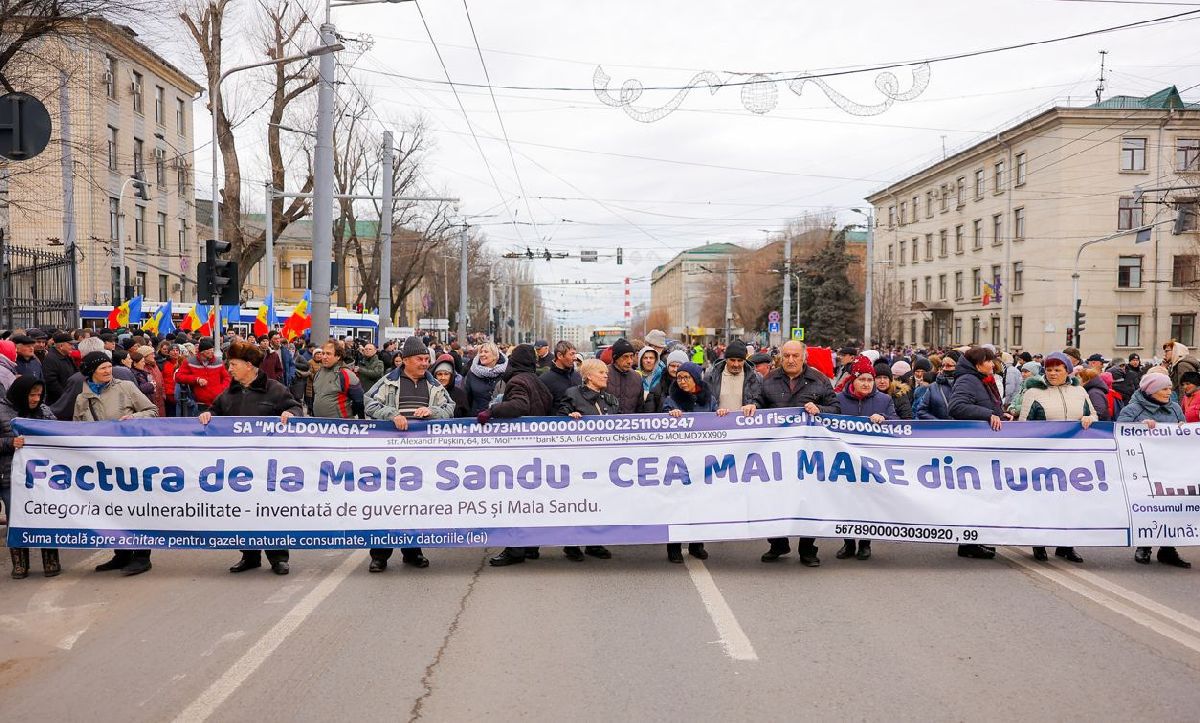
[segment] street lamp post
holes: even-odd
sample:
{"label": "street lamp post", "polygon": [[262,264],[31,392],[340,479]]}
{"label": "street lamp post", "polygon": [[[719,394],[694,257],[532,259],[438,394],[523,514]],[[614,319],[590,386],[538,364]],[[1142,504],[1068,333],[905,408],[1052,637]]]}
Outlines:
{"label": "street lamp post", "polygon": [[872,338],[873,288],[874,217],[856,207],[850,210],[866,218],[867,232],[866,260],[864,300],[864,347],[870,347]]}
{"label": "street lamp post", "polygon": [[1075,258],[1072,276],[1072,284],[1073,296],[1071,310],[1076,316],[1072,316],[1073,342],[1077,348],[1081,348],[1080,335],[1080,330],[1076,328],[1080,303],[1079,278],[1080,280],[1079,265],[1083,251],[1089,246],[1124,236],[1136,234],[1138,243],[1149,241],[1149,232],[1155,227],[1173,221],[1163,221],[1157,223],[1145,225],[1136,228],[1125,230],[1099,238],[1087,241],[1079,245]]}

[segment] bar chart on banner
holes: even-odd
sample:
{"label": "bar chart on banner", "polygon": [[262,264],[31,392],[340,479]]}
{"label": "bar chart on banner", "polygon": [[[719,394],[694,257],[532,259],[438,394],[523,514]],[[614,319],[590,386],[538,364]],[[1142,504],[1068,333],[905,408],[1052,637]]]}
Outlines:
{"label": "bar chart on banner", "polygon": [[1193,480],[1179,482],[1175,480],[1182,468],[1170,457],[1159,458],[1154,455],[1147,455],[1144,444],[1138,444],[1125,446],[1124,453],[1128,462],[1132,461],[1135,465],[1130,473],[1131,481],[1145,482],[1150,497],[1200,497],[1200,482]]}

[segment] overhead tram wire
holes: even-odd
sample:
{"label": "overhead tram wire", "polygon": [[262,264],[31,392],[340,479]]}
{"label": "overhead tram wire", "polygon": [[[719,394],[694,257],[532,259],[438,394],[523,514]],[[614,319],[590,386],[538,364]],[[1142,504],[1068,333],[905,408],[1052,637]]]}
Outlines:
{"label": "overhead tram wire", "polygon": [[[491,81],[489,72],[480,47],[469,8],[468,0],[462,0],[464,11],[483,72],[488,85],[489,94],[508,153],[516,181],[521,192],[523,202],[531,220],[535,218],[529,203],[529,197],[517,166],[511,144],[502,115],[498,106],[494,92],[491,88]],[[534,227],[535,233],[539,239],[543,240],[541,231],[535,223]]]}
{"label": "overhead tram wire", "polygon": [[[459,95],[456,90],[454,96],[465,121],[472,136],[476,147],[487,170],[498,197],[503,201],[505,197],[497,181],[493,170],[482,147],[471,120]],[[413,0],[425,30],[445,75],[447,83],[454,87],[446,64],[425,17],[419,0]],[[514,223],[514,228],[520,238],[525,239],[519,227],[515,225],[516,219],[505,200],[505,209]]]}

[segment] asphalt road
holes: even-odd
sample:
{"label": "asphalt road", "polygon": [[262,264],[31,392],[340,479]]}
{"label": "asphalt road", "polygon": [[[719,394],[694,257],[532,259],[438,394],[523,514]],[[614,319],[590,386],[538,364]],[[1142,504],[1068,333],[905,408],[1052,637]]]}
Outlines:
{"label": "asphalt road", "polygon": [[475,719],[536,721],[865,719],[870,720],[1195,720],[1200,710],[1200,571],[1136,566],[1129,550],[1083,550],[1087,564],[1035,563],[1024,549],[1001,548],[1005,556],[989,561],[959,559],[949,546],[877,543],[871,561],[835,561],[836,540],[824,540],[819,570],[800,567],[794,554],[771,566],[757,561],[765,542],[713,543],[707,563],[668,564],[662,546],[616,547],[614,560],[572,563],[548,547],[540,560],[504,569],[487,568],[485,549],[427,550],[433,566],[421,571],[393,563],[385,574],[368,575],[366,551],[294,551],[290,577],[275,577],[265,569],[234,576],[225,571],[237,552],[155,552],[152,572],[131,579],[90,570],[107,552],[67,551],[64,575],[47,581],[36,571],[27,580],[0,579],[0,721],[458,721]]}

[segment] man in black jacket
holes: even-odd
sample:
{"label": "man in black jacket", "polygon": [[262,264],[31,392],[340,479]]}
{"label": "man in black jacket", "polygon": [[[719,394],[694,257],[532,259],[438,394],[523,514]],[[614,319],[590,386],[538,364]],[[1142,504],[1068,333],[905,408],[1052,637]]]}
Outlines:
{"label": "man in black jacket", "polygon": [[551,393],[553,398],[553,402],[556,409],[563,399],[568,390],[583,384],[579,373],[575,368],[576,348],[569,341],[559,341],[555,346],[553,364],[545,371],[541,373],[539,378]]}
{"label": "man in black jacket", "polygon": [[[259,368],[264,356],[262,350],[255,344],[248,342],[233,342],[227,352],[227,366],[232,380],[229,387],[215,399],[209,410],[199,415],[199,421],[207,426],[213,416],[279,416],[281,423],[287,424],[291,417],[302,414],[301,406],[283,384],[267,377]],[[266,550],[267,558],[273,572],[279,575],[289,574],[289,550]],[[237,573],[261,567],[261,550],[242,550],[242,559],[230,568],[230,572]]]}
{"label": "man in black jacket", "polygon": [[[802,407],[810,416],[822,413],[838,414],[836,397],[829,379],[820,372],[806,364],[806,345],[797,341],[788,341],[782,346],[780,356],[780,367],[774,370],[763,380],[758,408],[779,408]],[[801,563],[809,567],[818,567],[820,563],[814,538],[799,538],[798,549]],[[769,538],[770,549],[760,557],[763,562],[774,562],[791,551],[788,538]]]}
{"label": "man in black jacket", "polygon": [[612,363],[609,368],[608,392],[618,399],[620,414],[632,414],[642,412],[645,404],[645,396],[641,375],[634,369],[635,361],[635,350],[632,344],[624,338],[620,338],[612,346]]}
{"label": "man in black jacket", "polygon": [[67,386],[69,380],[77,371],[74,361],[70,357],[72,346],[72,334],[64,332],[59,332],[53,338],[53,345],[48,351],[42,363],[43,373],[46,389],[46,404],[53,405],[62,395]]}

